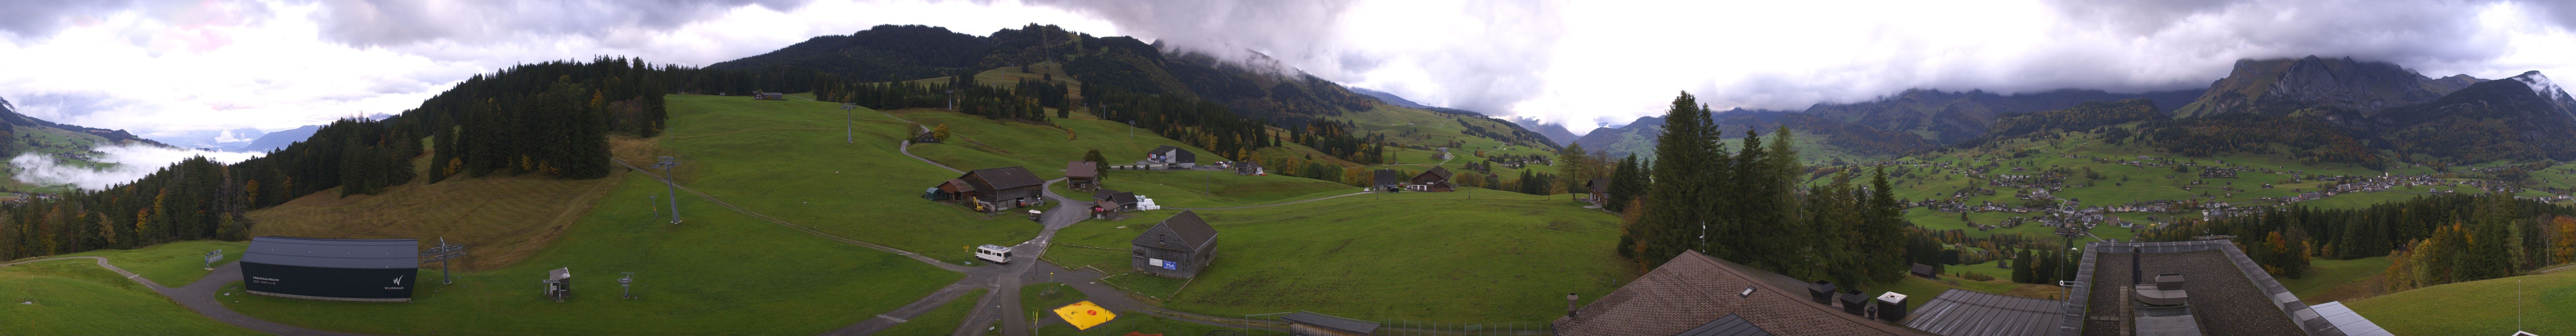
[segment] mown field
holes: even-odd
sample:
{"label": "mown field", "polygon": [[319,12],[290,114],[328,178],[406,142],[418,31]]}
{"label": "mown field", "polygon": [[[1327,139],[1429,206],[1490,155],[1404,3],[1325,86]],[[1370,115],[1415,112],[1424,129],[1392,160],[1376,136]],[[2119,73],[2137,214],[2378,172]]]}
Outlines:
{"label": "mown field", "polygon": [[[236,327],[201,316],[138,283],[129,280],[86,259],[36,262],[0,268],[0,302],[0,330],[8,334],[47,335],[258,335],[262,333]],[[207,272],[202,269],[204,252],[224,248],[228,260],[237,260],[244,244],[237,242],[186,241],[128,250],[105,250],[39,258],[70,256],[96,256],[109,258],[111,263],[168,286],[179,286],[203,277]]]}
{"label": "mown field", "polygon": [[[226,304],[253,317],[319,329],[379,334],[811,334],[838,328],[910,302],[963,276],[893,254],[816,237],[686,196],[680,203],[681,224],[668,224],[662,203],[650,202],[666,188],[649,176],[618,169],[610,178],[616,185],[555,240],[520,262],[489,270],[460,272],[454,285],[424,284],[415,289],[416,302],[408,304],[329,302],[253,296],[226,296]],[[673,155],[685,163],[675,170],[680,183],[741,207],[847,237],[964,260],[964,253],[936,247],[956,244],[1017,242],[1035,234],[1036,226],[1026,221],[993,219],[916,198],[920,188],[955,175],[895,153],[895,141],[909,135],[904,124],[861,110],[861,144],[844,144],[838,104],[797,101],[755,101],[738,97],[672,95],[670,132],[652,141],[659,150],[634,156]],[[562,304],[541,298],[534,283],[547,269],[570,267],[575,275],[576,298]],[[637,272],[636,299],[618,299],[613,282],[620,272]]]}
{"label": "mown field", "polygon": [[[909,303],[963,276],[893,254],[823,239],[701,202],[681,202],[686,223],[668,224],[639,202],[601,202],[557,241],[521,263],[488,271],[459,272],[452,286],[426,281],[440,276],[434,269],[423,269],[413,303],[399,304],[323,301],[245,295],[222,296],[223,303],[234,310],[260,319],[325,330],[392,335],[624,334],[629,335],[740,334],[811,334],[838,328]],[[535,284],[549,269],[569,267],[574,275],[574,298],[560,303],[541,297]],[[663,188],[645,175],[620,172],[608,178],[621,179],[609,199],[640,199]],[[614,281],[622,272],[637,272],[633,289],[641,299],[620,299]],[[224,291],[239,293],[239,281]]]}
{"label": "mown field", "polygon": [[2576,334],[2576,272],[2558,272],[2547,274],[2515,277],[2431,286],[2346,303],[2350,308],[2396,335],[2509,335],[2517,331],[2525,331],[2540,335]]}
{"label": "mown field", "polygon": [[[1639,275],[1637,270],[1607,247],[1615,244],[1618,231],[1616,216],[1575,206],[1562,199],[1470,188],[1459,192],[1370,194],[1273,207],[1199,212],[1219,231],[1220,255],[1198,279],[1183,282],[1140,276],[1112,276],[1109,282],[1163,300],[1166,307],[1214,315],[1244,315],[1306,310],[1346,317],[1381,320],[1402,319],[1466,322],[1541,322],[1559,314],[1566,291],[1598,296]],[[1126,221],[1087,221],[1061,231],[1047,259],[1071,267],[1093,266],[1114,274],[1129,269],[1125,246],[1140,232],[1178,211],[1149,211]],[[1082,248],[1065,244],[1117,249]]]}
{"label": "mown field", "polygon": [[[750,210],[846,237],[956,261],[971,259],[964,246],[1017,243],[1034,237],[1040,226],[1019,216],[985,216],[960,207],[923,200],[923,190],[960,175],[904,156],[896,148],[913,133],[910,125],[863,108],[856,110],[858,143],[845,143],[844,113],[839,104],[792,99],[788,101],[758,101],[740,97],[677,95],[668,97],[672,118],[668,132],[658,144],[666,153],[680,157],[683,164],[673,170],[681,184]],[[610,202],[642,205],[648,198],[639,195],[629,199],[609,198]],[[1063,168],[1037,169],[1030,170],[1045,175]],[[701,212],[682,210],[682,220]],[[971,169],[952,162],[951,167]]]}
{"label": "mown field", "polygon": [[[1229,171],[1144,171],[1112,170],[1104,180],[1104,189],[1135,193],[1139,196],[1154,199],[1158,205],[1166,207],[1227,207],[1266,204],[1359,192],[1361,188],[1325,181],[1278,175],[1254,176],[1238,175]],[[1062,188],[1062,183],[1053,184],[1059,195],[1080,199],[1090,199],[1094,192]]]}

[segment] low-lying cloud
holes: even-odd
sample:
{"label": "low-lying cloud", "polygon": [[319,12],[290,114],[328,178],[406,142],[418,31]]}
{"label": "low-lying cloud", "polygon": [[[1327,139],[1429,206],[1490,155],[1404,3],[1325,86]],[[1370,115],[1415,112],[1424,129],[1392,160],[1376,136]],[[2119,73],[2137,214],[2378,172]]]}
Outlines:
{"label": "low-lying cloud", "polygon": [[231,152],[171,148],[134,144],[93,147],[98,155],[89,159],[100,163],[66,162],[49,155],[34,153],[23,153],[9,160],[16,179],[21,182],[44,185],[58,185],[67,184],[81,189],[98,190],[135,181],[156,171],[192,157],[205,157],[213,161],[230,164],[256,157],[261,153]]}

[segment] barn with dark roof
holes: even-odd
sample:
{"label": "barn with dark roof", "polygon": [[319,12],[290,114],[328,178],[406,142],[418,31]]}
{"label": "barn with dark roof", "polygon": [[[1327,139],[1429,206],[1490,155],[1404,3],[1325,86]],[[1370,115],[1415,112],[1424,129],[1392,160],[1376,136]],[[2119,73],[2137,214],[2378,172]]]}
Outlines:
{"label": "barn with dark roof", "polygon": [[247,293],[305,299],[348,301],[410,302],[419,262],[419,248],[415,239],[331,239],[262,236],[253,238],[240,262],[241,275]]}
{"label": "barn with dark roof", "polygon": [[953,193],[963,203],[985,211],[1001,211],[1019,207],[1040,205],[1044,203],[1042,194],[1044,181],[1023,167],[1013,166],[997,168],[976,169],[937,187],[941,192]]}
{"label": "barn with dark roof", "polygon": [[1193,278],[1212,261],[1215,251],[1218,233],[1193,211],[1184,210],[1150,228],[1131,241],[1132,268],[1161,276],[1180,278]]}

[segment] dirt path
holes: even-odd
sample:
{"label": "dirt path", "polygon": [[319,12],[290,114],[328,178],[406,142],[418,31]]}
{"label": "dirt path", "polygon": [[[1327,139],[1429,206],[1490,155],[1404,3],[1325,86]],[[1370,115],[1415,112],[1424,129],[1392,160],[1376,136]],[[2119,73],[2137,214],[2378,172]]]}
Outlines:
{"label": "dirt path", "polygon": [[0,263],[0,267],[44,261],[79,259],[91,259],[99,266],[105,268],[136,282],[182,305],[199,314],[221,322],[256,331],[289,336],[320,335],[328,336],[347,335],[364,335],[359,334],[314,330],[252,318],[230,310],[217,302],[216,294],[222,287],[241,278],[238,261],[218,266],[214,271],[190,284],[177,288],[166,287],[109,263],[104,257],[79,256],[36,259],[6,263]]}

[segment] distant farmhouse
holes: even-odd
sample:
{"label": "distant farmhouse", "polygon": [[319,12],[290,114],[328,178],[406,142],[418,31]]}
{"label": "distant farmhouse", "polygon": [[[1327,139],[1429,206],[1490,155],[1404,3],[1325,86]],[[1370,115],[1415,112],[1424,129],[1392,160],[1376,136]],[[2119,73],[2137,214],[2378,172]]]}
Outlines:
{"label": "distant farmhouse", "polygon": [[1064,174],[1068,186],[1073,189],[1080,190],[1095,190],[1099,187],[1098,170],[1098,163],[1087,161],[1073,161],[1068,163],[1068,167]]}
{"label": "distant farmhouse", "polygon": [[1042,192],[1044,182],[1022,166],[972,170],[957,178],[942,183],[931,190],[935,195],[934,199],[955,200],[979,211],[995,212],[1017,208],[1044,204]]}
{"label": "distant farmhouse", "polygon": [[1400,173],[1391,169],[1380,169],[1374,171],[1371,187],[1372,191],[1385,191],[1390,192],[1402,190],[1407,181],[1401,177]]}
{"label": "distant farmhouse", "polygon": [[1134,211],[1139,210],[1139,198],[1132,192],[1123,192],[1104,188],[1096,191],[1093,198],[1095,218],[1105,219],[1114,218],[1119,212]]}
{"label": "distant farmhouse", "polygon": [[1453,173],[1442,167],[1436,167],[1417,175],[1408,182],[1404,189],[1415,191],[1444,192],[1455,191],[1455,186],[1451,181]]}
{"label": "distant farmhouse", "polygon": [[1195,153],[1174,146],[1164,145],[1148,152],[1146,160],[1138,163],[1142,165],[1165,165],[1175,168],[1193,168],[1196,164]]}
{"label": "distant farmhouse", "polygon": [[1605,178],[1598,178],[1587,181],[1586,186],[1588,190],[1586,201],[1598,205],[1605,206],[1609,198],[1608,194],[1608,190],[1611,179]]}
{"label": "distant farmhouse", "polygon": [[784,97],[784,93],[772,92],[754,92],[751,97],[756,100],[788,100]]}
{"label": "distant farmhouse", "polygon": [[1237,161],[1232,163],[1232,166],[1238,175],[1266,175],[1266,172],[1258,162],[1252,161]]}
{"label": "distant farmhouse", "polygon": [[1216,253],[1217,232],[1193,211],[1185,210],[1153,226],[1131,241],[1132,260],[1131,265],[1134,269],[1162,276],[1180,278],[1192,278],[1208,265]]}

